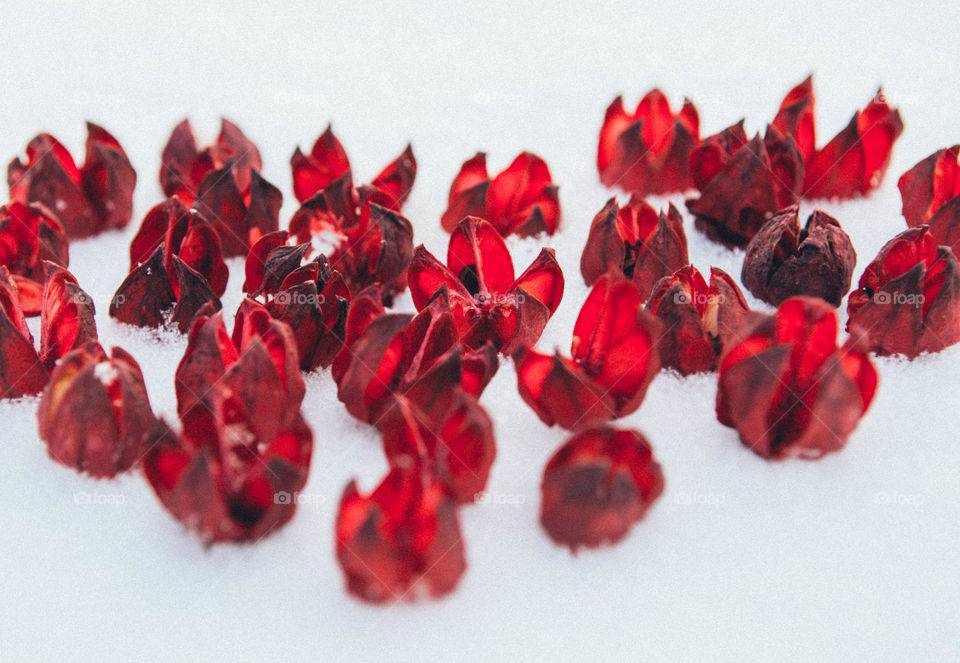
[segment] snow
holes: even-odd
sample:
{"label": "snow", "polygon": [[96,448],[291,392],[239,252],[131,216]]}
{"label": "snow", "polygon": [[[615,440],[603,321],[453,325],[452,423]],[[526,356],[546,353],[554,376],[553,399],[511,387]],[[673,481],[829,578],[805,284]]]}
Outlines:
{"label": "snow", "polygon": [[[644,431],[664,468],[667,488],[659,502],[620,546],[574,556],[552,544],[537,526],[539,472],[566,434],[543,426],[517,395],[513,368],[505,363],[483,399],[495,422],[499,453],[484,502],[461,511],[469,565],[458,591],[444,601],[373,608],[348,597],[333,552],[333,523],[339,494],[352,476],[368,491],[385,472],[376,434],[346,415],[328,374],[310,375],[304,410],[317,438],[312,472],[295,518],[284,530],[254,546],[203,546],[165,513],[140,475],[97,483],[51,462],[36,434],[36,399],[0,403],[0,597],[0,661],[259,660],[385,661],[458,660],[958,660],[960,600],[956,542],[960,536],[960,445],[956,444],[960,347],[912,362],[882,359],[880,393],[844,451],[818,462],[769,463],[747,451],[714,417],[715,378],[660,375],[641,409],[621,423]],[[139,174],[134,222],[127,230],[71,245],[71,269],[96,303],[102,343],[122,346],[140,361],[155,411],[174,420],[173,372],[186,344],[178,335],[125,328],[106,316],[110,298],[127,272],[129,239],[148,208],[162,199],[157,181],[160,152],[173,125],[188,115],[204,141],[214,138],[220,113],[234,120],[261,148],[265,177],[285,191],[284,222],[295,210],[287,160],[297,144],[306,149],[331,120],[362,183],[412,142],[421,169],[405,212],[428,249],[442,256],[447,243],[438,223],[452,176],[476,150],[486,150],[494,173],[525,148],[545,157],[560,188],[564,230],[550,240],[509,240],[519,271],[546,245],[555,247],[568,279],[565,297],[539,346],[568,348],[573,321],[586,294],[577,266],[589,222],[611,194],[598,184],[594,163],[596,137],[606,106],[620,92],[628,105],[656,84],[677,104],[687,94],[700,108],[704,136],[746,117],[749,131],[761,131],[788,89],[814,71],[821,145],[873,96],[879,83],[907,124],[883,187],[868,200],[824,205],[848,230],[860,255],[855,279],[885,241],[904,228],[895,178],[920,159],[959,140],[960,98],[954,43],[960,8],[948,2],[907,13],[901,3],[796,5],[740,2],[690,5],[622,3],[519,7],[512,3],[332,4],[174,3],[30,4],[5,13],[0,157],[12,159],[39,130],[50,131],[81,156],[84,118],[99,122],[121,140]],[[741,255],[708,243],[685,214],[691,257],[702,272],[714,263],[738,277]],[[233,259],[225,309],[232,312],[240,301],[242,263]]]}

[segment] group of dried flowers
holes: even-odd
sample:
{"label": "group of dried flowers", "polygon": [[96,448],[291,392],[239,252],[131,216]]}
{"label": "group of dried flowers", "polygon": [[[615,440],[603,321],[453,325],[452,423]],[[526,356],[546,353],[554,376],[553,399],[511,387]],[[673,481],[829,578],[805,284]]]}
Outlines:
{"label": "group of dried flowers", "polygon": [[[903,123],[879,94],[822,148],[816,148],[812,82],[808,79],[789,92],[765,134],[748,140],[741,122],[701,140],[697,110],[687,101],[675,115],[658,89],[647,94],[631,114],[615,99],[600,130],[597,164],[602,183],[631,193],[626,205],[612,198],[591,223],[579,266],[590,291],[573,328],[570,356],[542,354],[534,346],[562,298],[565,276],[548,247],[517,277],[504,236],[553,235],[561,217],[556,186],[543,159],[523,152],[502,173],[489,177],[483,152],[466,161],[452,183],[441,223],[450,235],[445,263],[413,242],[413,226],[401,213],[418,168],[410,146],[367,185],[356,186],[346,151],[328,127],[307,155],[297,149],[291,160],[293,188],[301,205],[284,231],[279,229],[280,191],[262,177],[258,148],[226,119],[215,144],[198,150],[189,122],[178,124],[163,151],[160,181],[166,199],[148,212],[130,246],[130,270],[111,303],[110,316],[129,325],[176,328],[190,337],[175,377],[179,432],[153,415],[138,362],[119,347],[108,354],[98,345],[93,303],[67,269],[69,240],[123,227],[130,221],[136,175],[118,141],[91,123],[82,167],[55,138],[41,133],[7,169],[11,203],[0,209],[0,389],[6,399],[39,393],[39,432],[54,460],[99,478],[140,467],[167,511],[208,542],[259,540],[290,520],[309,471],[313,438],[300,410],[306,387],[301,372],[329,368],[348,413],[379,430],[390,471],[368,496],[351,483],[342,494],[336,525],[336,554],[351,594],[379,603],[414,594],[442,595],[454,589],[466,566],[457,510],[484,489],[495,454],[492,423],[478,399],[505,356],[515,361],[519,394],[543,422],[574,433],[547,463],[542,480],[541,524],[552,539],[573,549],[617,542],[663,492],[663,475],[643,434],[609,425],[637,410],[660,368],[686,374],[717,371],[717,420],[737,430],[742,443],[764,458],[816,458],[842,447],[873,399],[878,379],[869,354],[915,356],[960,342],[960,279],[954,249],[960,241],[960,146],[939,150],[902,175],[899,182],[908,229],[888,241],[847,299],[849,339],[838,345],[836,309],[851,288],[855,249],[838,221],[818,209],[800,226],[799,199],[849,199],[878,187]],[[673,205],[658,214],[644,196],[698,190],[686,204],[703,233],[731,247],[746,247],[741,283],[759,299],[778,308],[772,315],[750,310],[733,277],[713,267],[708,282],[689,261],[681,213]],[[220,311],[231,256],[246,256],[242,303],[229,334]],[[394,296],[409,287],[417,314],[388,313]],[[41,315],[39,352],[24,318]]]}

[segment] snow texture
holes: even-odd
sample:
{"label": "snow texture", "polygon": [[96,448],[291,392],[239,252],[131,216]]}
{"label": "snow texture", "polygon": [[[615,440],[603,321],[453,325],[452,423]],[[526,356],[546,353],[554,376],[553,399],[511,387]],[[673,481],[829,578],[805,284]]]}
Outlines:
{"label": "snow texture", "polygon": [[[347,415],[326,372],[309,376],[304,412],[317,437],[312,469],[298,514],[285,529],[254,546],[220,545],[208,550],[166,514],[140,474],[97,483],[51,461],[36,434],[36,399],[0,403],[0,661],[261,660],[376,661],[734,660],[959,660],[960,578],[955,545],[960,536],[959,347],[914,361],[879,360],[881,383],[876,400],[844,451],[817,462],[767,462],[747,450],[714,416],[715,376],[658,376],[641,410],[621,422],[644,431],[664,468],[667,489],[658,503],[620,546],[575,556],[551,543],[537,524],[540,473],[566,433],[545,427],[517,396],[514,369],[506,362],[482,399],[495,421],[498,451],[486,503],[461,510],[469,567],[457,591],[444,601],[374,608],[348,597],[334,557],[333,526],[339,493],[352,476],[368,491],[386,470],[376,434]],[[129,241],[145,212],[162,197],[157,180],[160,152],[174,124],[189,115],[203,143],[214,138],[221,113],[235,121],[263,152],[265,177],[284,190],[283,224],[295,210],[287,161],[297,143],[306,150],[330,120],[348,151],[358,182],[367,181],[411,141],[421,168],[405,213],[414,223],[417,241],[443,256],[447,242],[439,224],[450,182],[463,160],[484,149],[495,174],[524,148],[545,157],[560,188],[562,231],[552,239],[509,241],[519,271],[546,245],[555,247],[568,280],[564,300],[538,347],[568,349],[573,322],[587,291],[579,275],[579,257],[591,219],[609,197],[595,173],[596,139],[605,108],[621,92],[629,106],[658,84],[677,105],[686,94],[697,104],[706,136],[746,116],[750,132],[762,130],[788,89],[814,71],[820,144],[841,129],[881,84],[906,121],[887,178],[872,198],[823,207],[843,223],[859,255],[855,280],[885,241],[904,228],[895,179],[921,158],[960,139],[960,92],[954,42],[960,14],[957,3],[929,3],[910,13],[901,4],[631,3],[521,7],[514,3],[323,4],[203,3],[173,1],[151,7],[135,3],[35,3],[4,7],[0,156],[11,160],[41,129],[51,132],[82,160],[83,119],[95,120],[118,137],[138,172],[134,220],[128,229],[71,245],[71,269],[95,300],[102,343],[122,346],[140,361],[155,411],[175,420],[173,374],[186,338],[124,327],[107,317],[108,301],[126,273]],[[707,242],[684,211],[692,261],[705,273],[712,263],[739,277],[742,256]],[[242,261],[233,259],[225,308],[231,315],[240,300]]]}

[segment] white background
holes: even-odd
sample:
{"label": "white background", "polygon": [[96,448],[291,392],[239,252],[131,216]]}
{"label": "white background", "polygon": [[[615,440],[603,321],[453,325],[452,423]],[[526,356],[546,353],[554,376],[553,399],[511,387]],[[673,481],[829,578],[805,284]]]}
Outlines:
{"label": "white background", "polygon": [[[544,427],[517,396],[513,368],[505,363],[482,400],[495,419],[499,454],[488,489],[502,502],[464,508],[462,516],[469,566],[458,590],[446,600],[374,609],[347,596],[332,550],[336,502],[350,476],[371,489],[386,468],[376,436],[339,406],[328,374],[311,375],[304,409],[317,438],[312,473],[306,491],[319,505],[304,505],[287,528],[254,546],[221,545],[209,551],[164,512],[139,474],[97,484],[49,460],[35,430],[36,400],[0,404],[0,660],[401,660],[906,660],[956,660],[960,636],[958,374],[959,348],[912,362],[881,359],[879,395],[845,450],[819,462],[769,463],[752,454],[713,417],[714,377],[657,377],[642,408],[623,422],[647,434],[665,471],[667,490],[646,518],[619,547],[574,555],[553,545],[536,525],[542,465],[566,435]],[[105,316],[109,299],[126,272],[129,239],[146,210],[159,200],[159,154],[173,125],[189,115],[204,143],[214,138],[220,113],[232,118],[260,146],[266,177],[284,190],[283,224],[295,210],[287,161],[297,143],[306,150],[329,121],[347,148],[358,182],[367,181],[411,140],[421,168],[405,212],[428,248],[443,256],[447,241],[438,227],[449,184],[463,160],[485,149],[494,174],[525,148],[545,157],[560,188],[563,232],[542,242],[556,248],[567,277],[567,294],[539,347],[568,349],[573,321],[586,293],[577,265],[590,220],[609,196],[595,172],[596,139],[605,108],[621,92],[629,106],[656,84],[677,104],[686,94],[698,105],[705,136],[746,116],[749,131],[762,130],[788,89],[814,71],[820,143],[827,141],[882,85],[906,124],[883,188],[868,200],[824,205],[851,234],[860,257],[855,279],[885,241],[904,228],[895,179],[916,161],[960,139],[960,76],[957,72],[957,4],[925,3],[919,12],[894,2],[874,7],[832,2],[802,10],[763,3],[613,3],[520,9],[512,3],[419,3],[416,8],[368,4],[215,7],[212,3],[167,2],[154,9],[120,2],[4,5],[0,67],[0,158],[12,159],[39,130],[50,131],[81,156],[84,118],[99,122],[121,140],[140,176],[131,228],[71,246],[71,268],[96,301],[102,344],[123,344],[144,366],[153,407],[171,420],[175,413],[172,374],[186,344],[182,337],[123,329]],[[685,212],[691,258],[704,273],[715,263],[738,277],[742,253],[725,252],[699,236]],[[519,272],[534,257],[540,242],[510,240]],[[241,262],[234,261],[225,307],[231,314],[239,301]],[[76,505],[78,492],[101,504]]]}

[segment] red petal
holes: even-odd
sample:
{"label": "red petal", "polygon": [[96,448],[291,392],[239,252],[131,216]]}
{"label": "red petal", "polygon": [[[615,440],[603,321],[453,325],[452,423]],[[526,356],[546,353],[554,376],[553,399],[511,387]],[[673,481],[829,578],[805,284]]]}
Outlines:
{"label": "red petal", "polygon": [[472,295],[506,293],[514,282],[514,272],[512,259],[504,241],[493,225],[482,219],[469,217],[458,224],[452,233],[448,247],[447,262],[450,272],[456,276]]}
{"label": "red petal", "polygon": [[805,162],[809,162],[816,154],[815,121],[814,113],[815,103],[811,75],[791,90],[783,100],[777,114],[772,123],[781,133],[788,134],[793,137],[803,157]]}
{"label": "red petal", "polygon": [[606,422],[616,417],[616,406],[609,392],[589,377],[572,362],[560,356],[543,355],[533,350],[521,350],[515,358],[519,394],[547,426],[556,424],[570,431]]}
{"label": "red petal", "polygon": [[486,165],[486,153],[480,152],[465,162],[451,185],[448,196],[448,207],[442,218],[442,226],[448,232],[452,232],[461,221],[468,216],[475,216],[485,218],[487,214],[486,202],[487,192],[491,181],[488,175]]}
{"label": "red petal", "polygon": [[48,369],[52,369],[58,360],[72,350],[97,340],[97,329],[95,321],[95,308],[92,298],[77,285],[76,278],[66,269],[50,265],[51,273],[44,287],[41,317],[41,344],[40,357]]}
{"label": "red petal", "polygon": [[87,126],[88,132],[85,161],[81,171],[81,179],[84,190],[98,216],[98,230],[107,230],[123,228],[129,223],[132,216],[133,204],[133,193],[136,183],[136,174],[124,151],[116,139],[104,129],[88,121]]}
{"label": "red petal", "polygon": [[110,316],[123,323],[145,327],[159,327],[165,323],[164,314],[175,306],[177,300],[167,272],[164,266],[164,250],[162,244],[155,249],[151,257],[129,273],[112,298],[109,312]]}
{"label": "red petal", "polygon": [[309,155],[304,155],[298,147],[291,159],[294,192],[298,201],[302,203],[351,170],[349,160],[341,143],[332,132],[330,125],[316,140]]}
{"label": "red petal", "polygon": [[408,143],[403,153],[392,162],[372,181],[371,185],[387,194],[394,205],[387,205],[392,209],[399,211],[409,195],[416,177],[417,169],[417,163],[411,147]]}
{"label": "red petal", "polygon": [[0,398],[14,398],[39,393],[47,383],[48,373],[33,347],[33,343],[17,298],[16,288],[10,280],[6,267],[0,265]]}

